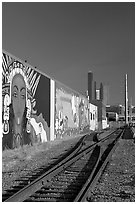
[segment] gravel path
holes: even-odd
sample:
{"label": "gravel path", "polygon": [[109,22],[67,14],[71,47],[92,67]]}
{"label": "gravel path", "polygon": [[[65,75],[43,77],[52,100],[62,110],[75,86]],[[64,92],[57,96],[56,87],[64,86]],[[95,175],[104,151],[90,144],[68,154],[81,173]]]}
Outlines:
{"label": "gravel path", "polygon": [[115,152],[112,156],[112,158],[110,162],[106,167],[94,190],[91,192],[91,196],[88,199],[89,202],[135,202],[135,146],[134,141],[130,139],[130,140],[121,139],[119,142],[119,146],[117,148]]}

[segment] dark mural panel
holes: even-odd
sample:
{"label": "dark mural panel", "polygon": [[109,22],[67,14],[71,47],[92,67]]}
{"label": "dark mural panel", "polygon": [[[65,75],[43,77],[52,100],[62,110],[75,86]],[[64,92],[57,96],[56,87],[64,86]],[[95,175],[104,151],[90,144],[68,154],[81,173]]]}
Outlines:
{"label": "dark mural panel", "polygon": [[41,76],[38,87],[37,86],[37,91],[35,95],[36,102],[37,101],[39,102],[37,103],[36,104],[36,109],[38,110],[37,112],[38,114],[43,113],[43,116],[46,121],[49,127],[50,125],[50,79],[46,77],[41,75]]}
{"label": "dark mural panel", "polygon": [[50,79],[43,76],[33,69],[22,62],[7,54],[3,52],[2,61],[2,112],[3,134],[2,143],[3,149],[16,148],[25,144],[32,144],[36,142],[46,142],[49,138],[50,114]]}

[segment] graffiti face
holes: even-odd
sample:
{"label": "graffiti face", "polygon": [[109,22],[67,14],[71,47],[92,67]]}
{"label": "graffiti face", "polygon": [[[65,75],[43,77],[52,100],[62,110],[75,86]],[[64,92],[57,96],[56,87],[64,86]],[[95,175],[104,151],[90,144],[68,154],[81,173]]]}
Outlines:
{"label": "graffiti face", "polygon": [[22,123],[24,111],[25,110],[26,96],[26,88],[24,80],[22,76],[23,75],[17,74],[16,74],[13,79],[12,84],[11,90],[12,94],[12,100],[13,110],[15,118],[15,120],[16,124],[20,125]]}

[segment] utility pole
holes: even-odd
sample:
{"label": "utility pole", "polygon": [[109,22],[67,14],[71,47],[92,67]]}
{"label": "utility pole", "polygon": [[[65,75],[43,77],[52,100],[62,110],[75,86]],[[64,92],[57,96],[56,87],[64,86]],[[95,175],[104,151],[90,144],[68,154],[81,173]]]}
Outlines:
{"label": "utility pole", "polygon": [[125,80],[125,124],[128,124],[128,97],[127,84],[127,75],[126,73]]}

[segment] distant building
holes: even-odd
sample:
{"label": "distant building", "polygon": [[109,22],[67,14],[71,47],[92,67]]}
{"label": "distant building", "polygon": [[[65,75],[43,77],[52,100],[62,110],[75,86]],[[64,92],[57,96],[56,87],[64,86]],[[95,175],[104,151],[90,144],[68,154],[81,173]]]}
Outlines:
{"label": "distant building", "polygon": [[124,106],[120,105],[107,105],[106,108],[106,112],[114,112],[118,114],[119,115],[124,116],[125,108]]}
{"label": "distant building", "polygon": [[115,112],[109,112],[105,113],[107,114],[108,121],[118,121],[118,114]]}
{"label": "distant building", "polygon": [[128,107],[128,118],[129,122],[131,122],[135,121],[135,106],[132,106],[132,105]]}
{"label": "distant building", "polygon": [[104,86],[101,82],[100,84],[100,88],[98,89],[96,89],[96,82],[93,83],[93,73],[90,71],[88,74],[88,90],[89,102],[98,107],[98,128],[99,130],[107,128],[107,124],[106,109],[106,91],[104,91]]}
{"label": "distant building", "polygon": [[[118,115],[119,120],[125,120],[125,106],[121,105],[107,105],[106,107],[106,111],[107,117],[109,113],[117,113]],[[135,120],[135,106],[129,106],[128,109],[128,121]]]}

